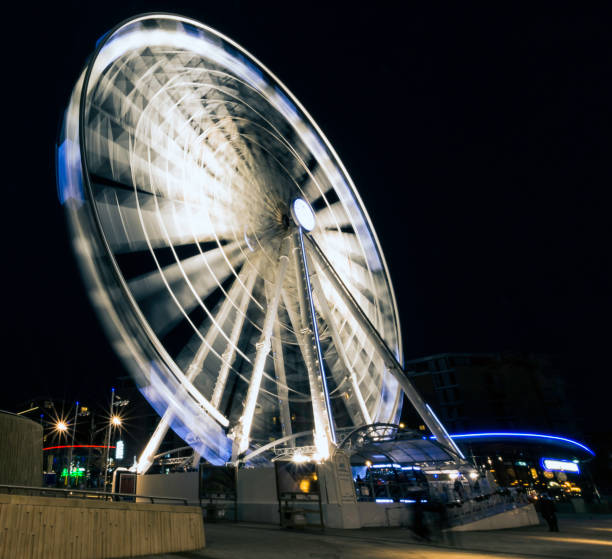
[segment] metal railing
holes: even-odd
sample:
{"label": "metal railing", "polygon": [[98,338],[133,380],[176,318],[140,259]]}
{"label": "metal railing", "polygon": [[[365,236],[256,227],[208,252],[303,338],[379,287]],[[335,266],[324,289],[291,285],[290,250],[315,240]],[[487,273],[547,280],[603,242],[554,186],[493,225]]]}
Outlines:
{"label": "metal railing", "polygon": [[510,510],[529,505],[526,495],[522,494],[506,491],[479,495],[471,497],[456,503],[447,505],[448,519],[451,525],[457,525],[475,521],[484,518]]}
{"label": "metal railing", "polygon": [[186,498],[178,497],[154,496],[123,493],[114,493],[75,489],[65,489],[45,487],[30,486],[8,485],[0,484],[0,492],[11,494],[15,492],[26,492],[27,495],[37,494],[39,496],[48,496],[69,498],[90,499],[94,499],[110,501],[135,501],[138,499],[148,499],[152,504],[156,501],[170,501],[182,503],[184,505],[188,505],[188,501]]}

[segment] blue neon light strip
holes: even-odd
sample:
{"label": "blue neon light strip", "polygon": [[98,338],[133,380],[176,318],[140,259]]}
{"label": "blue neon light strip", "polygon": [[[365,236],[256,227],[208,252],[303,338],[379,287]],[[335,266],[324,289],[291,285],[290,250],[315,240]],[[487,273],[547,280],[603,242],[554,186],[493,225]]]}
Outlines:
{"label": "blue neon light strip", "polygon": [[[577,446],[585,450],[595,457],[595,453],[585,445],[574,440],[558,436],[533,433],[496,432],[486,432],[484,433],[452,434],[449,436],[453,439],[462,438],[491,437],[503,437],[536,438],[563,441]],[[435,435],[429,438],[436,439]]]}
{"label": "blue neon light strip", "polygon": [[332,415],[332,409],[323,361],[323,356],[321,348],[315,309],[309,272],[308,261],[304,246],[303,233],[303,229],[300,225],[298,228],[298,235],[300,246],[303,267],[305,275],[308,300],[310,307],[311,320],[320,374],[326,406],[331,438],[333,443],[337,442],[334,424],[334,419]]}

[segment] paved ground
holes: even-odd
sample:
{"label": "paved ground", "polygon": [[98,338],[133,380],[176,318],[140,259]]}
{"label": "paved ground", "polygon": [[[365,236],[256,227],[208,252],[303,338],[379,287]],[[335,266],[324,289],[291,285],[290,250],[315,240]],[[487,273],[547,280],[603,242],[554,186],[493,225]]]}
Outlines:
{"label": "paved ground", "polygon": [[306,531],[286,530],[267,525],[245,524],[207,524],[206,529],[207,547],[201,551],[151,556],[147,559],[279,559],[283,558],[312,559],[426,559],[442,558],[455,559],[514,558],[610,559],[612,555],[612,516],[597,515],[593,516],[559,515],[560,533],[550,533],[544,525],[510,530],[474,532],[455,534],[454,539],[427,543],[416,541],[409,529],[366,529],[349,531],[339,530],[310,530]]}

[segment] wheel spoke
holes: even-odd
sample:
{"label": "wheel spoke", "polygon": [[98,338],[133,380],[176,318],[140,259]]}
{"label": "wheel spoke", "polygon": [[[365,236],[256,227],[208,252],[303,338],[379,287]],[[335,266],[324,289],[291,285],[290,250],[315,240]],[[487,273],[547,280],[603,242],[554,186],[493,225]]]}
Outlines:
{"label": "wheel spoke", "polygon": [[[155,195],[139,192],[121,190],[115,187],[94,182],[93,186],[102,227],[106,233],[106,238],[113,253],[123,253],[148,249],[149,243],[152,248],[164,247],[169,244],[178,245],[189,243],[207,243],[218,238],[225,239],[231,238],[231,227],[222,228],[212,223],[207,211],[203,208],[180,200],[170,200],[163,198],[154,199]],[[162,231],[159,225],[160,216],[165,225],[166,232]]]}

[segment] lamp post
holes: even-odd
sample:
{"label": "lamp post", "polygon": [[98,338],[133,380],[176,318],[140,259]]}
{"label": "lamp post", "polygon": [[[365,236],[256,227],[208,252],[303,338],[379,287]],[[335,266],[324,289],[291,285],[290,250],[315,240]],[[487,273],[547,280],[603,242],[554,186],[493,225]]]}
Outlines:
{"label": "lamp post", "polygon": [[74,420],[72,428],[71,445],[69,451],[68,466],[67,485],[69,485],[71,481],[70,479],[72,471],[72,465],[73,451],[75,438],[75,434],[78,412],[79,407],[79,403],[77,400],[76,405]]}
{"label": "lamp post", "polygon": [[[58,435],[58,436],[61,440],[61,436],[68,430],[68,426],[64,420],[62,419],[57,419],[53,429],[55,430]],[[63,462],[64,461],[60,460],[59,472],[60,478],[61,479],[62,466]]]}
{"label": "lamp post", "polygon": [[93,413],[91,413],[91,419],[89,433],[89,445],[87,457],[86,468],[86,485],[91,488],[92,485],[91,464],[92,444],[93,446],[94,434],[95,422]]}
{"label": "lamp post", "polygon": [[110,445],[110,441],[112,422],[114,407],[115,390],[116,389],[112,388],[111,393],[111,398],[109,420],[107,428],[106,438],[105,442],[104,461],[104,483],[103,490],[106,491],[107,478],[108,472],[109,450]]}
{"label": "lamp post", "polygon": [[108,468],[109,456],[111,441],[111,431],[115,428],[120,428],[122,425],[122,417],[114,412],[115,407],[122,407],[128,404],[130,401],[122,399],[116,395],[114,387],[111,392],[111,400],[109,418],[107,427],[105,449],[104,455],[105,459],[104,472],[104,490],[106,490],[106,486],[108,475]]}

